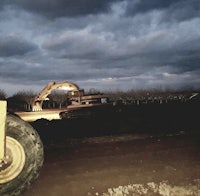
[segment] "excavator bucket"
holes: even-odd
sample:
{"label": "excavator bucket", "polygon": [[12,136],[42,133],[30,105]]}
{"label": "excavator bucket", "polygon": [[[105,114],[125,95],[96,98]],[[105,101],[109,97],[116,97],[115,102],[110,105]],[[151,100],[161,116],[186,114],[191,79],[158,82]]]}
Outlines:
{"label": "excavator bucket", "polygon": [[40,103],[36,102],[33,106],[32,104],[32,111],[42,111],[42,107]]}

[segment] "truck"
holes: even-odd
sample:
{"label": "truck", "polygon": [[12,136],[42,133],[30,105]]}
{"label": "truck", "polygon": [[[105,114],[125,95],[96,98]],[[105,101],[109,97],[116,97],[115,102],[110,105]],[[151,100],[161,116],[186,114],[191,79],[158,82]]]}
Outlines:
{"label": "truck", "polygon": [[[43,144],[39,135],[35,129],[28,123],[39,119],[54,120],[62,119],[63,116],[68,117],[68,112],[70,115],[72,111],[77,111],[82,109],[101,106],[107,104],[107,97],[100,95],[84,95],[84,91],[79,88],[79,86],[71,82],[65,81],[63,82],[49,82],[36,97],[33,98],[31,107],[31,111],[22,111],[11,114],[7,111],[7,103],[5,100],[0,101],[0,195],[5,196],[13,196],[19,195],[33,183],[37,179],[44,160],[44,153]],[[68,91],[70,104],[66,108],[50,109],[43,109],[43,102],[48,99],[48,95],[55,89]]]}

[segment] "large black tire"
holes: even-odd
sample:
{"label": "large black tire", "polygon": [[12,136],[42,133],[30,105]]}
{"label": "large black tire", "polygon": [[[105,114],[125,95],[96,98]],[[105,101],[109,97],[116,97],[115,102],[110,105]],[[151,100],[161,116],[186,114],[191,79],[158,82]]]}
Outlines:
{"label": "large black tire", "polygon": [[43,163],[44,156],[43,149],[43,145],[38,134],[37,133],[32,127],[32,126],[15,116],[9,115],[7,117],[6,127],[7,125],[6,132],[6,136],[8,136],[11,138],[15,139],[22,147],[24,151],[25,157],[24,165],[22,170],[15,178],[10,181],[0,184],[0,195],[3,196],[14,196],[19,195],[32,184],[33,181],[38,177],[40,168],[42,167]]}

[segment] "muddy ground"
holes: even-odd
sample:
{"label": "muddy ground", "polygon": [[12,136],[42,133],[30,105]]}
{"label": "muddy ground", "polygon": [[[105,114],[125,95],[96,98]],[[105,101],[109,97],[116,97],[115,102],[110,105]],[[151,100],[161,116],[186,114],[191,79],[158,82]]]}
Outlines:
{"label": "muddy ground", "polygon": [[[116,188],[120,186],[125,186],[139,184],[145,186],[149,183],[154,183],[157,185],[164,183],[171,187],[164,187],[170,191],[174,186],[178,186],[182,191],[180,195],[186,195],[188,190],[193,191],[194,195],[200,194],[200,138],[187,135],[171,135],[164,137],[149,137],[146,135],[142,136],[125,135],[121,136],[115,136],[69,140],[56,143],[52,143],[46,146],[45,151],[45,162],[39,178],[25,194],[25,196],[75,196],[102,195],[112,188]],[[167,190],[164,194],[160,193],[160,195],[167,195]]]}
{"label": "muddy ground", "polygon": [[[178,113],[176,112],[169,114],[159,112],[155,115],[148,110],[143,113],[129,113],[133,110],[122,111],[121,116],[115,116],[115,118],[111,118],[106,114],[104,118],[79,120],[79,119],[61,122],[49,122],[43,121],[35,123],[34,127],[38,129],[44,143],[45,149],[45,161],[38,180],[24,194],[24,196],[79,196],[100,195],[104,196],[139,195],[200,195],[200,146],[199,123],[195,113],[194,108],[190,111],[184,110]],[[163,118],[169,116],[169,118]]]}

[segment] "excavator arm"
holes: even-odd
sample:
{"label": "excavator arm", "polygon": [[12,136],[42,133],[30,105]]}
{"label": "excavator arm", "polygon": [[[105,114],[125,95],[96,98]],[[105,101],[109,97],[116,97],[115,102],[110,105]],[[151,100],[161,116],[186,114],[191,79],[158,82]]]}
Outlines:
{"label": "excavator arm", "polygon": [[39,94],[33,99],[32,106],[32,111],[41,111],[42,109],[42,105],[44,100],[47,100],[47,97],[52,91],[57,89],[58,90],[75,91],[79,91],[79,86],[71,82],[65,81],[63,82],[49,82]]}

